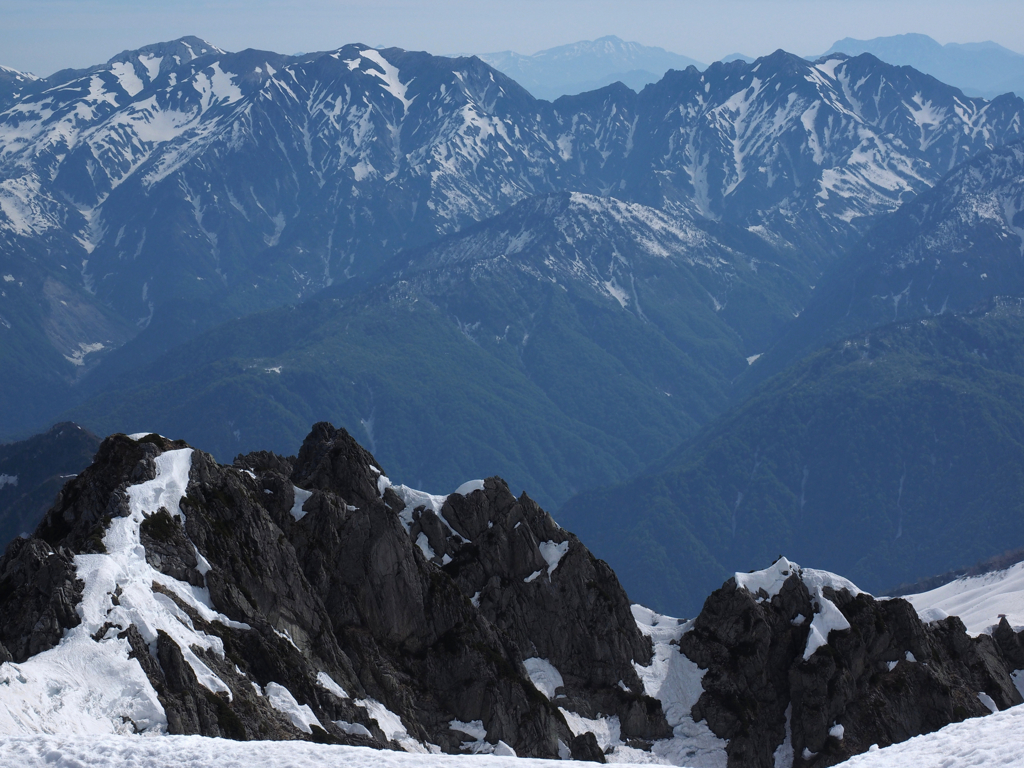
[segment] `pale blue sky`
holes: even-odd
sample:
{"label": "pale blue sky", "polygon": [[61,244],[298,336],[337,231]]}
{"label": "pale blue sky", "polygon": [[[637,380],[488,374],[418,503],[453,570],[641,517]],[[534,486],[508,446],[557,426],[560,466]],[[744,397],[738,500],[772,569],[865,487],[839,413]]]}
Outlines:
{"label": "pale blue sky", "polygon": [[439,53],[515,50],[524,53],[609,34],[657,46],[707,62],[737,51],[757,56],[782,48],[804,55],[821,52],[842,36],[865,38],[919,31],[944,43],[990,40],[1024,53],[1024,2],[1020,0],[437,0],[296,0],[292,3],[257,0],[0,0],[0,63],[46,76],[57,69],[102,63],[120,51],[193,33],[229,51],[252,47],[287,53],[331,49],[350,42],[390,45]]}

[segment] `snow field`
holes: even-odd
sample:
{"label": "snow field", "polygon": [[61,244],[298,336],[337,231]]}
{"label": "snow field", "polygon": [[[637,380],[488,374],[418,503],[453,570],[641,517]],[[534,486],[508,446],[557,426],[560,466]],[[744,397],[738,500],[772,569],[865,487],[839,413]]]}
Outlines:
{"label": "snow field", "polygon": [[927,592],[904,596],[915,608],[923,621],[937,621],[951,614],[960,617],[970,634],[977,635],[991,631],[1004,614],[1014,631],[1024,630],[1024,563],[1019,563],[1005,570],[972,577],[962,578]]}
{"label": "snow field", "polygon": [[360,747],[322,745],[297,741],[271,742],[241,742],[197,736],[169,736],[154,738],[131,736],[36,736],[0,737],[0,765],[24,768],[251,768],[256,765],[268,768],[421,768],[554,768],[560,761],[528,759],[502,755],[463,755],[413,754]]}
{"label": "snow field", "polygon": [[1024,766],[1024,742],[1020,736],[1024,731],[1024,706],[1017,706],[1002,712],[949,725],[934,733],[916,737],[884,749],[878,749],[853,757],[841,765],[851,768],[953,768],[971,768],[975,766],[989,768],[1013,768]]}
{"label": "snow field", "polygon": [[[96,735],[59,736],[40,734],[29,736],[7,736],[0,738],[0,765],[30,768],[248,768],[257,763],[269,768],[303,768],[314,765],[330,768],[555,768],[560,762],[495,755],[427,755],[375,750],[368,748],[321,745],[304,742],[241,742],[195,736],[167,736],[155,738],[140,736]],[[1020,734],[1024,731],[1024,707],[1017,708],[951,725],[933,734],[915,737],[903,743],[861,754],[841,764],[849,768],[1018,768],[1024,765]],[[697,755],[681,764],[701,766]]]}

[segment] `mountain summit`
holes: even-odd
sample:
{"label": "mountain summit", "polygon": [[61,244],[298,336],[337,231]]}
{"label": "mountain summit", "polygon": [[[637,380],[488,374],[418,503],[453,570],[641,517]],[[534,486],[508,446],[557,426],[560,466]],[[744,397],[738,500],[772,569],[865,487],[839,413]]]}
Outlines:
{"label": "mountain summit", "polygon": [[660,79],[670,69],[683,70],[691,66],[701,70],[706,66],[696,60],[658,48],[625,41],[612,34],[593,41],[583,41],[540,51],[532,55],[524,55],[509,51],[479,54],[479,58],[518,82],[538,98],[552,101],[563,95],[571,95],[597,89],[620,80],[635,91]]}

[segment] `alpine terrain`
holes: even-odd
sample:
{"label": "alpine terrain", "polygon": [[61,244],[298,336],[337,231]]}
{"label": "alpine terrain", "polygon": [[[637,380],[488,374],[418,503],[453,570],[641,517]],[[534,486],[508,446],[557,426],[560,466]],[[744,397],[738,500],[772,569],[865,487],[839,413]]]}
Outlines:
{"label": "alpine terrain", "polygon": [[[1024,697],[1024,621],[1019,556],[1024,540],[1024,100],[1011,94],[947,83],[889,53],[921,39],[841,44],[813,62],[786,52],[703,64],[611,36],[536,53],[448,56],[352,43],[316,53],[230,52],[194,36],[124,51],[103,64],[41,77],[0,67],[0,652],[0,765],[300,765],[549,765],[553,759],[729,768],[982,764],[959,740],[992,739],[976,749],[1007,765]],[[945,46],[936,61],[981,61],[995,49]]]}
{"label": "alpine terrain", "polygon": [[709,597],[696,620],[684,623],[630,603],[612,571],[524,494],[516,499],[500,477],[468,482],[444,497],[393,484],[373,457],[343,431],[321,422],[306,438],[296,458],[255,451],[226,467],[198,449],[155,435],[114,435],[103,441],[91,466],[66,484],[33,536],[15,539],[0,561],[1,722],[5,736],[43,732],[70,734],[197,734],[241,740],[299,740],[438,752],[733,766],[832,765],[875,744],[887,744],[1023,702],[1014,681],[1024,639],[1002,619],[994,633],[971,636],[957,617],[923,620],[905,600],[876,601],[843,578],[778,559],[767,571],[735,575]]}
{"label": "alpine terrain", "polygon": [[[708,233],[733,251],[715,284],[689,285],[687,292],[726,315],[728,356],[683,342],[690,378],[707,378],[698,402],[671,408],[675,442],[725,406],[719,391],[741,372],[744,360],[764,352],[786,316],[800,313],[825,271],[865,228],[933,184],[954,165],[1020,135],[1022,104],[1018,98],[974,99],[921,73],[884,64],[870,55],[809,62],[781,51],[750,64],[740,61],[672,72],[638,94],[617,85],[550,103],[538,100],[481,61],[351,45],[331,52],[291,57],[256,51],[226,53],[193,37],[120,54],[105,65],[27,82],[0,118],[0,274],[1,435],[25,436],[220,322],[296,302],[330,286],[352,293],[396,283],[392,265],[444,246],[442,238],[506,213],[518,202],[542,219],[547,208],[525,202],[541,196],[576,192],[657,210],[639,224],[665,220]],[[356,431],[373,408],[325,411],[309,390],[294,393],[301,415],[281,442],[261,443],[258,424],[245,415],[209,443],[222,458],[269,443],[283,451],[317,418],[332,417]],[[672,317],[639,304],[658,334],[681,338],[726,332],[718,321],[707,332],[699,311],[678,301]],[[607,261],[598,276],[609,300],[643,295],[644,285]],[[615,481],[668,446],[638,437],[625,446]],[[239,351],[230,344],[208,348],[230,376]],[[459,468],[432,466],[420,479],[441,488]],[[76,416],[88,427],[104,431],[131,427],[82,412]],[[573,478],[560,489],[539,486],[552,502],[589,484]],[[501,455],[545,459],[520,438]],[[615,323],[645,323],[635,307],[621,307]],[[441,315],[450,330],[483,320]],[[377,428],[371,439],[398,442],[402,435]],[[492,468],[514,477],[519,469],[502,461]],[[443,335],[429,334],[423,346],[442,345]],[[514,384],[517,397],[532,399],[532,391]],[[604,381],[621,371],[599,365]],[[570,442],[554,439],[555,448],[572,453]],[[226,451],[225,436],[240,435]]]}

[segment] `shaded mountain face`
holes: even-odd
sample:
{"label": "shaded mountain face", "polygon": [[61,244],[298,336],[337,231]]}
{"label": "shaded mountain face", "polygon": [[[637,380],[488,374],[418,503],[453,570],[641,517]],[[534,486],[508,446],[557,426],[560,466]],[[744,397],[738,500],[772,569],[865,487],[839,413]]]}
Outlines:
{"label": "shaded mountain face", "polygon": [[866,588],[879,591],[996,555],[1024,538],[1020,474],[1024,413],[1020,343],[1024,325],[1019,299],[1001,301],[972,316],[948,315],[884,327],[831,345],[766,382],[745,402],[715,421],[691,443],[672,454],[650,475],[611,489],[585,493],[568,502],[557,515],[563,524],[586,531],[588,545],[614,567],[636,600],[693,615],[699,604],[694,587],[714,584],[730,572],[785,551],[813,558],[830,570],[848,573]]}
{"label": "shaded mountain face", "polygon": [[923,34],[905,34],[868,40],[845,38],[836,42],[825,55],[840,53],[851,55],[869,53],[892,64],[909,66],[959,88],[970,94],[990,98],[1009,92],[1024,93],[1024,55],[992,42],[966,44],[948,43],[944,45]]}
{"label": "shaded mountain face", "polygon": [[508,51],[478,55],[480,59],[519,83],[537,98],[553,101],[562,95],[573,95],[596,89],[620,81],[638,92],[645,85],[660,80],[669,69],[684,70],[691,66],[704,70],[705,65],[687,57],[658,48],[624,41],[613,35],[592,41],[583,41],[540,51],[529,56]]}
{"label": "shaded mountain face", "polygon": [[[810,270],[743,229],[678,212],[671,214],[643,205],[578,193],[553,195],[524,202],[499,216],[395,261],[399,279],[441,303],[463,281],[466,301],[479,292],[476,286],[490,280],[511,279],[521,294],[523,282],[554,283],[570,293],[585,293],[613,307],[612,300],[628,314],[662,332],[697,361],[703,356],[697,347],[723,338],[723,351],[711,365],[718,376],[733,376],[740,360],[775,336],[811,295],[803,282]],[[476,321],[501,336],[508,322],[520,323],[522,334],[531,333],[521,314],[530,307],[527,301],[522,308],[494,318],[494,311],[456,312],[468,322]],[[731,356],[724,352],[726,336]]]}
{"label": "shaded mountain face", "polygon": [[[499,470],[515,488],[529,488],[544,503],[560,503],[577,490],[625,478],[659,457],[725,407],[733,378],[747,367],[746,357],[765,346],[807,299],[804,284],[760,238],[744,230],[611,199],[579,194],[559,194],[520,202],[506,213],[394,261],[394,274],[378,288],[352,297],[315,299],[297,307],[257,315],[213,331],[139,371],[126,371],[75,413],[99,430],[146,424],[163,431],[173,428],[224,458],[262,445],[282,451],[301,438],[302,425],[312,417],[334,419],[368,442],[379,456],[423,488],[448,488],[464,477]],[[424,452],[410,434],[430,435],[437,450]]]}
{"label": "shaded mountain face", "polygon": [[615,197],[675,213],[694,214],[753,229],[795,273],[815,275],[862,226],[927,187],[955,163],[1020,134],[1019,100],[975,101],[919,73],[886,65],[869,56],[811,64],[782,52],[759,60],[674,72],[639,95],[617,86],[551,103],[540,101],[478,59],[454,59],[353,45],[325,53],[293,57],[251,50],[231,55],[193,38],[121,54],[106,65],[32,82],[0,116],[0,237],[4,238],[0,321],[6,371],[14,371],[5,432],[28,428],[46,418],[48,404],[68,398],[68,388],[141,330],[156,327],[139,341],[146,360],[217,322],[305,297],[333,283],[376,274],[384,260],[403,248],[422,246],[538,194],[569,190]]}
{"label": "shaded mountain face", "polygon": [[34,530],[67,480],[89,466],[100,443],[100,438],[74,423],[64,422],[56,425],[46,432],[24,441],[0,446],[0,541],[4,546],[17,535],[27,535]]}

